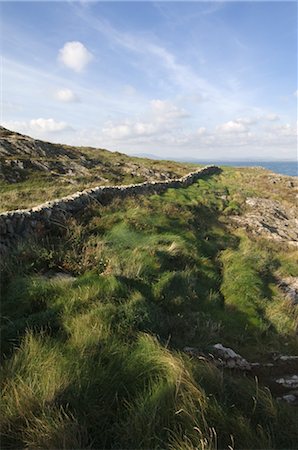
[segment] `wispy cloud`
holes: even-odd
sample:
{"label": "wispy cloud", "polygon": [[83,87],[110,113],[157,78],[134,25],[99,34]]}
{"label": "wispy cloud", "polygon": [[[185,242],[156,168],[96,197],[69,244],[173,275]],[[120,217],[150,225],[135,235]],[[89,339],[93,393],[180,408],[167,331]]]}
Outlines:
{"label": "wispy cloud", "polygon": [[[141,34],[135,34],[115,28],[109,21],[103,18],[95,17],[88,10],[80,8],[75,4],[76,13],[90,27],[102,34],[108,41],[137,55],[144,60],[153,59],[150,64],[153,70],[158,65],[159,69],[163,69],[167,72],[167,76],[170,82],[187,92],[190,91],[205,94],[210,97],[216,98],[223,101],[223,96],[219,89],[213,85],[207,80],[201,77],[189,66],[178,61],[176,56],[164,46],[147,38]],[[226,103],[228,98],[224,98]]]}
{"label": "wispy cloud", "polygon": [[[13,127],[37,137],[77,144],[92,145],[125,151],[148,151],[162,155],[166,152],[200,156],[225,154],[231,157],[241,149],[251,155],[285,152],[296,155],[295,126],[293,119],[296,115],[296,82],[291,75],[291,61],[293,50],[283,34],[279,34],[283,51],[281,55],[274,41],[280,21],[268,16],[265,5],[258,7],[269,27],[265,37],[260,16],[256,22],[253,7],[242,4],[249,16],[240,15],[241,6],[232,4],[189,2],[185,5],[150,2],[124,5],[116,2],[61,2],[56,9],[38,2],[36,8],[38,18],[24,15],[24,6],[16,5],[12,16],[13,2],[5,19],[3,73],[3,119]],[[288,2],[278,8],[288,8]],[[285,71],[285,61],[290,64]]]}

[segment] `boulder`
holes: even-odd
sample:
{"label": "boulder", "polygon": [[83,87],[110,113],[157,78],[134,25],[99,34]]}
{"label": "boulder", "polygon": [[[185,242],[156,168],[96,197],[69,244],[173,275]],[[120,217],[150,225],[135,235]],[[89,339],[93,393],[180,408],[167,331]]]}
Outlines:
{"label": "boulder", "polygon": [[213,347],[212,347],[214,355],[222,361],[222,365],[223,367],[232,368],[236,368],[242,370],[251,370],[251,366],[248,361],[238,354],[235,351],[228,347],[225,347],[221,344],[220,343],[213,345]]}

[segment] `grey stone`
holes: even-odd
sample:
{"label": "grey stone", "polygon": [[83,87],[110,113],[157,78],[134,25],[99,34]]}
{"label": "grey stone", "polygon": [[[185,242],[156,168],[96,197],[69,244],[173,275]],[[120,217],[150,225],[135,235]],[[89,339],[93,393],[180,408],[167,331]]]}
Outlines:
{"label": "grey stone", "polygon": [[277,359],[281,361],[293,361],[298,360],[298,356],[286,355],[282,355],[276,358]]}
{"label": "grey stone", "polygon": [[225,347],[221,344],[219,343],[212,346],[213,350],[215,354],[215,356],[219,357],[223,362],[223,366],[230,368],[237,368],[243,370],[250,370],[251,366],[248,361],[238,354],[235,351],[228,347]]}
{"label": "grey stone", "polygon": [[138,184],[132,184],[125,186],[100,186],[82,191],[59,199],[53,199],[35,207],[22,210],[7,211],[0,214],[0,231],[5,236],[9,233],[9,244],[11,241],[12,237],[21,237],[25,238],[31,234],[33,229],[35,229],[39,223],[43,222],[47,224],[65,220],[66,215],[66,211],[75,213],[79,211],[95,199],[106,204],[115,197],[120,195],[122,198],[127,196],[143,194],[160,193],[169,188],[177,188],[189,185],[199,179],[206,174],[213,174],[220,173],[221,169],[216,166],[208,166],[189,174],[179,179],[160,181],[155,180]]}
{"label": "grey stone", "polygon": [[284,387],[286,388],[297,389],[298,387],[298,375],[288,375],[275,380],[276,382],[276,383],[280,384]]}
{"label": "grey stone", "polygon": [[259,236],[263,236],[269,239],[286,243],[298,247],[298,226],[297,209],[295,206],[289,207],[285,207],[280,201],[263,198],[254,197],[246,199],[246,204],[248,208],[247,212],[241,216],[233,216],[232,219],[238,225],[248,230],[253,234]]}

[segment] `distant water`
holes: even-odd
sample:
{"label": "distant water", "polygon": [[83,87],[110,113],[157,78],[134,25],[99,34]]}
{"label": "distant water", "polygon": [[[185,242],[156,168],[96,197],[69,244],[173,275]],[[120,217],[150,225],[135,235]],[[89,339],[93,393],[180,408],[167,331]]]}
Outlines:
{"label": "distant water", "polygon": [[192,162],[202,163],[206,164],[207,163],[211,164],[231,166],[240,167],[257,167],[255,166],[263,167],[272,171],[277,174],[281,174],[291,176],[298,176],[298,166],[297,161],[209,161],[211,162],[205,161],[201,161],[197,160]]}

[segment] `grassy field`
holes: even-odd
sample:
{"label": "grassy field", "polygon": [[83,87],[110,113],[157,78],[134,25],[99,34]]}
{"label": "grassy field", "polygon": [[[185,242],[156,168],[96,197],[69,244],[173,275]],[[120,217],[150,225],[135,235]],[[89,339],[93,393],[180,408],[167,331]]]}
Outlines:
{"label": "grassy field", "polygon": [[[172,161],[155,160],[133,157],[116,152],[99,149],[80,147],[73,147],[61,145],[49,144],[49,152],[54,153],[58,149],[67,152],[71,152],[71,158],[47,154],[43,157],[34,157],[24,154],[17,154],[11,157],[0,157],[0,212],[8,210],[29,208],[39,203],[69,195],[82,190],[102,185],[112,185],[140,183],[150,179],[158,179],[159,175],[166,175],[171,178],[180,177],[197,168],[194,164],[186,163],[179,163]],[[35,168],[23,170],[21,178],[18,182],[10,183],[1,176],[1,164],[7,164],[10,160],[16,160],[20,163],[28,161],[34,161],[41,165],[51,162],[58,167],[57,170],[42,170]],[[67,173],[68,164],[75,164],[75,169]],[[87,168],[83,164],[87,159],[89,163]],[[13,174],[16,169],[9,169]]]}
{"label": "grassy field", "polygon": [[[252,237],[232,225],[231,216],[243,211],[246,196],[257,195],[293,202],[292,193],[281,186],[271,187],[266,172],[255,169],[227,169],[219,176],[209,177],[185,189],[169,190],[164,194],[115,201],[106,207],[91,206],[84,214],[70,220],[66,229],[58,229],[46,238],[20,244],[2,264],[2,403],[1,408],[2,448],[55,449],[166,449],[185,450],[298,448],[297,408],[274,400],[268,388],[249,376],[218,369],[214,364],[188,356],[183,351],[184,346],[193,346],[206,353],[211,345],[220,342],[252,361],[265,361],[271,351],[294,354],[298,347],[297,330],[298,318],[297,309],[284,299],[274,280],[276,274],[297,276],[298,253],[290,248]],[[54,277],[57,272],[68,273],[68,277]]]}

